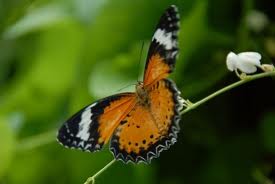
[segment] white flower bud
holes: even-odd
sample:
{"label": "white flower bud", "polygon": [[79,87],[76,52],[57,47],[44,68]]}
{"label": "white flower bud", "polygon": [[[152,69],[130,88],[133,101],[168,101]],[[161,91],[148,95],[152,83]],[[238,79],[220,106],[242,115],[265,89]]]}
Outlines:
{"label": "white flower bud", "polygon": [[227,68],[231,71],[236,71],[237,69],[243,72],[244,73],[248,74],[256,72],[257,68],[261,66],[260,59],[261,59],[261,55],[259,53],[255,52],[244,52],[237,54],[230,52],[227,56],[226,65],[227,63]]}

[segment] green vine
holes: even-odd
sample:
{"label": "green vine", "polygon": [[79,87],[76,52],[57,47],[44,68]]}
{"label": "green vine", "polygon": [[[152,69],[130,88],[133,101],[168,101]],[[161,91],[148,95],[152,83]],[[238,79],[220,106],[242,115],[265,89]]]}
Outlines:
{"label": "green vine", "polygon": [[[270,71],[272,72],[268,72],[252,75],[247,75],[244,77],[239,81],[225,87],[219,90],[200,100],[195,103],[193,103],[188,100],[186,100],[185,105],[186,103],[186,108],[181,112],[181,116],[182,115],[194,109],[210,100],[219,95],[223,93],[248,82],[251,81],[262,78],[267,77],[275,76],[275,71]],[[114,164],[116,160],[114,159],[111,161],[95,174],[87,179],[85,183],[83,184],[88,184],[92,183],[93,184],[95,183],[95,179],[112,165]]]}
{"label": "green vine", "polygon": [[[194,109],[210,100],[219,95],[234,88],[251,81],[262,78],[275,76],[275,71],[270,71],[272,72],[268,72],[252,75],[248,75],[243,78],[239,81],[238,81],[219,90],[200,100],[194,103],[192,103],[188,100],[187,99],[185,103],[186,107],[181,113],[181,115],[182,115]],[[56,133],[56,129],[50,131],[28,138],[27,138],[18,143],[17,150],[19,152],[30,150],[38,147],[47,144],[54,142]],[[97,176],[98,177],[99,176],[112,165],[114,164],[116,160],[114,159],[113,159],[95,174],[87,179],[85,183],[86,184],[94,183]]]}

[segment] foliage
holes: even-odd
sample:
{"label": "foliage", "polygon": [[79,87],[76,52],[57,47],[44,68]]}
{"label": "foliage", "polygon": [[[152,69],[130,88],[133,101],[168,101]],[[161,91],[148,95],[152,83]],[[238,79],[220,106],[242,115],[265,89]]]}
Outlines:
{"label": "foliage", "polygon": [[[84,106],[99,98],[116,93],[122,88],[135,82],[141,75],[148,48],[155,25],[163,10],[171,4],[176,4],[179,8],[181,16],[180,45],[180,54],[173,77],[182,92],[183,97],[195,101],[224,86],[238,79],[226,70],[225,61],[226,54],[230,51],[238,52],[252,50],[262,53],[264,62],[269,63],[274,62],[275,54],[275,14],[269,3],[257,0],[227,0],[221,1],[213,0],[181,1],[171,0],[167,1],[145,0],[134,1],[118,0],[113,1],[103,0],[34,0],[30,1],[0,0],[0,178],[0,184],[5,183],[83,183],[86,178],[99,170],[113,158],[107,147],[101,152],[91,154],[63,148],[55,140],[55,133],[61,124],[71,115]],[[264,78],[242,86],[211,101],[196,110],[182,116],[180,136],[176,144],[149,165],[141,164],[137,165],[117,163],[97,178],[97,183],[212,183],[263,183],[262,176],[267,176],[274,171],[275,153],[275,84],[272,78]],[[260,30],[255,31],[246,20],[255,8],[268,16],[268,23]],[[142,42],[145,44],[140,67],[139,60]],[[123,89],[127,91],[132,90],[134,86]]]}

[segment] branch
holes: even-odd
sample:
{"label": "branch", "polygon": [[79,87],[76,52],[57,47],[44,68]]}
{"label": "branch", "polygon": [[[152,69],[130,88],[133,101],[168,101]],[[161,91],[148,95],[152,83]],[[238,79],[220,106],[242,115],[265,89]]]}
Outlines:
{"label": "branch", "polygon": [[[261,78],[272,76],[275,76],[275,71],[271,71],[273,72],[268,72],[252,75],[248,75],[243,78],[239,81],[234,83],[219,90],[200,100],[195,103],[191,103],[191,102],[187,100],[186,104],[187,106],[187,108],[181,112],[181,116],[182,115],[193,109],[194,109],[208,101],[213,98],[223,93],[248,82],[251,81]],[[90,183],[94,184],[95,182],[95,178],[97,177],[110,167],[111,165],[115,163],[115,159],[113,159],[113,160],[103,167],[102,169],[92,176],[88,178],[84,184],[90,184]]]}
{"label": "branch", "polygon": [[[271,71],[273,72],[268,72],[252,75],[250,75],[246,76],[239,81],[234,83],[219,90],[200,100],[195,103],[192,103],[187,100],[186,105],[188,107],[181,112],[181,116],[189,111],[194,109],[208,101],[213,98],[223,93],[248,82],[251,81],[262,78],[267,77],[275,76],[275,71]],[[36,148],[43,145],[48,144],[54,141],[55,139],[56,129],[49,131],[39,135],[33,136],[22,141],[18,143],[17,150],[18,151],[24,151]],[[116,160],[114,159],[111,161],[95,174],[87,179],[85,183],[86,184],[93,183],[91,184],[95,183],[95,178],[102,174],[105,171],[112,165],[114,164]]]}
{"label": "branch", "polygon": [[236,87],[251,81],[261,78],[275,76],[275,71],[271,71],[273,72],[268,72],[252,75],[248,75],[246,76],[241,80],[223,88],[215,92],[204,98],[200,100],[195,103],[192,103],[187,100],[187,104],[186,102],[187,108],[182,111],[181,114],[182,115],[191,110],[196,108],[204,103],[217,96]]}
{"label": "branch", "polygon": [[100,170],[95,174],[87,179],[85,183],[83,184],[89,184],[90,183],[94,184],[95,182],[95,178],[101,174],[113,164],[115,163],[116,159],[114,159],[111,161]]}

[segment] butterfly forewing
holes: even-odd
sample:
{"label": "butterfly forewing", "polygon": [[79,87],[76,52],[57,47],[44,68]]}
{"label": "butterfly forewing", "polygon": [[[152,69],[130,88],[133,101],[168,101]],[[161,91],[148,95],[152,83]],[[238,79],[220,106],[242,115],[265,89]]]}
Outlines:
{"label": "butterfly forewing", "polygon": [[58,135],[58,141],[63,145],[70,148],[75,148],[80,149],[86,151],[96,151],[101,149],[103,145],[108,141],[112,134],[114,130],[119,124],[120,122],[129,111],[134,104],[134,93],[122,93],[105,98],[94,103],[88,106],[81,110],[64,123],[59,130]]}
{"label": "butterfly forewing", "polygon": [[169,73],[173,71],[175,64],[176,59],[178,52],[178,40],[179,20],[179,16],[178,11],[176,6],[172,5],[165,12],[162,16],[157,26],[150,45],[149,49],[145,68],[144,79],[144,85],[148,85],[156,81],[167,77]]}

